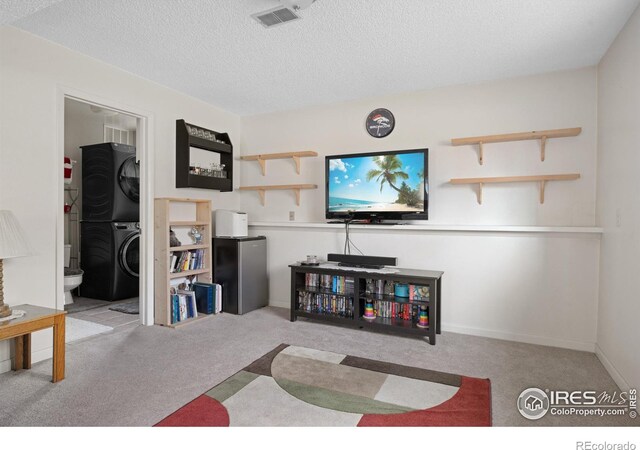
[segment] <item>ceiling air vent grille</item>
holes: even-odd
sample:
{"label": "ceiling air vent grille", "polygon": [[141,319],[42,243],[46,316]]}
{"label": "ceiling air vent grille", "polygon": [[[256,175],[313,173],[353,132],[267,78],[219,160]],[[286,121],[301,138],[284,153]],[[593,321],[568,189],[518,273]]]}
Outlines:
{"label": "ceiling air vent grille", "polygon": [[276,8],[251,15],[254,19],[260,23],[266,28],[268,28],[290,22],[301,18],[299,16],[289,9],[285,7],[278,7]]}

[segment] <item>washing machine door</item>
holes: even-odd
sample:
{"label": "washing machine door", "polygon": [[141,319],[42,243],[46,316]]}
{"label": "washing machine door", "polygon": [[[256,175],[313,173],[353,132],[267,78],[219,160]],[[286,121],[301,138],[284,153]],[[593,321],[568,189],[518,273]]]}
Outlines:
{"label": "washing machine door", "polygon": [[139,232],[131,234],[125,239],[120,248],[119,255],[119,262],[122,270],[130,276],[135,277],[139,277],[139,256],[140,234]]}
{"label": "washing machine door", "polygon": [[136,161],[135,156],[128,157],[120,167],[118,174],[118,183],[123,193],[130,199],[135,202],[139,202],[140,194],[140,182],[139,163]]}

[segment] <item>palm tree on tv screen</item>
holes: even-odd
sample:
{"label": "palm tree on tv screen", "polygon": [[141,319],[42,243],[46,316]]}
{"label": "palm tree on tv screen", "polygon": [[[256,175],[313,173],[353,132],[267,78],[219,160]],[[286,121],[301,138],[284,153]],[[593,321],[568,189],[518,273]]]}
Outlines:
{"label": "palm tree on tv screen", "polygon": [[396,155],[387,155],[383,156],[374,157],[374,161],[378,168],[369,170],[367,174],[367,181],[371,181],[374,177],[380,184],[380,192],[382,192],[385,183],[387,183],[395,190],[399,193],[401,193],[401,191],[395,184],[398,179],[405,180],[409,178],[408,174],[400,170],[402,167],[402,163]]}

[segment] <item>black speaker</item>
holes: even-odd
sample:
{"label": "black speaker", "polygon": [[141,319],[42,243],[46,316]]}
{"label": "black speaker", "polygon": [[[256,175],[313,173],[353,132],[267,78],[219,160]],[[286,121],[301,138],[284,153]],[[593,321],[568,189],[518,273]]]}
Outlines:
{"label": "black speaker", "polygon": [[385,266],[397,266],[397,258],[393,257],[372,256],[356,255],[332,254],[327,254],[327,261],[337,262],[342,266],[347,266],[369,268],[381,268]]}

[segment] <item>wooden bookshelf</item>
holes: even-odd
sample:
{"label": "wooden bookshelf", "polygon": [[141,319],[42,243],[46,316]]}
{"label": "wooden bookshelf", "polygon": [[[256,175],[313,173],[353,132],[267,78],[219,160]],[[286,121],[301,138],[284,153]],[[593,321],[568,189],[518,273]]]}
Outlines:
{"label": "wooden bookshelf", "polygon": [[[171,303],[169,293],[172,280],[193,276],[200,282],[212,283],[211,225],[211,202],[207,200],[171,198],[155,198],[154,233],[154,256],[155,262],[154,273],[155,280],[154,285],[155,291],[154,296],[155,320],[156,324],[175,328],[210,316],[199,313],[198,317],[173,324],[171,322]],[[171,253],[204,249],[204,268],[172,273],[169,266]],[[202,238],[202,244],[188,244],[171,247],[169,242],[170,228],[190,228],[197,225],[201,230]],[[178,203],[195,203],[195,217],[191,220],[183,220],[177,221],[171,220],[171,204]]]}

